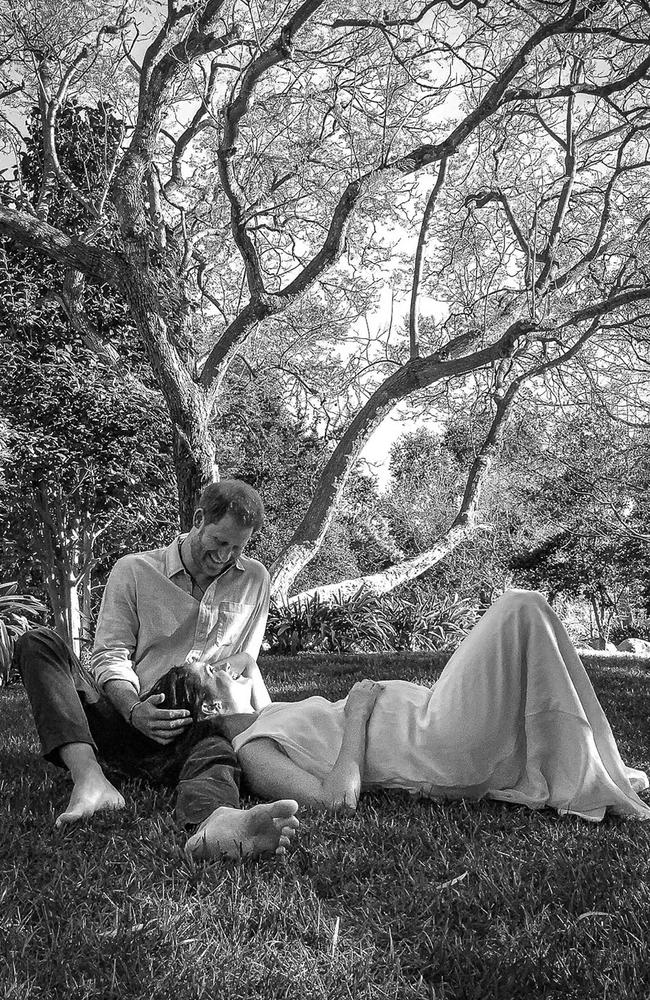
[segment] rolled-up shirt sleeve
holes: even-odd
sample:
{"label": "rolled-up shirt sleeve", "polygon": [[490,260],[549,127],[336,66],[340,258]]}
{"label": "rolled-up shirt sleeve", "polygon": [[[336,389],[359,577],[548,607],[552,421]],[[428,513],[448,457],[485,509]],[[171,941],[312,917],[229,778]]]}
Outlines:
{"label": "rolled-up shirt sleeve", "polygon": [[133,657],[137,644],[139,626],[133,558],[127,556],[118,560],[110,574],[105,588],[100,610],[91,660],[91,669],[99,686],[103,688],[108,681],[118,680],[129,682],[140,694],[140,681],[134,667]]}

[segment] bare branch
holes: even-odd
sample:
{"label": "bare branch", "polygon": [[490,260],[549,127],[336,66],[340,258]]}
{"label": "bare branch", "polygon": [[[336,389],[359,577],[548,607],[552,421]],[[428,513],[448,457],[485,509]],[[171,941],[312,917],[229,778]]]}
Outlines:
{"label": "bare branch", "polygon": [[419,357],[418,295],[424,262],[424,250],[436,202],[444,181],[447,161],[444,156],[441,160],[436,180],[425,207],[416,250],[411,295],[409,323],[410,359]]}

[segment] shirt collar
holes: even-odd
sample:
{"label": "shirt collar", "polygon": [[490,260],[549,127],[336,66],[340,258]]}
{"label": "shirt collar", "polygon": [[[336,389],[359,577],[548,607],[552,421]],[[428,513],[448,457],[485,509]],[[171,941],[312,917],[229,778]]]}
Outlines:
{"label": "shirt collar", "polygon": [[[182,533],[176,537],[170,545],[165,548],[165,565],[166,575],[170,578],[180,572],[186,572],[180,557],[180,545],[187,536],[187,533]],[[240,571],[245,571],[245,567],[241,561],[241,557],[238,557],[228,569],[236,569]]]}

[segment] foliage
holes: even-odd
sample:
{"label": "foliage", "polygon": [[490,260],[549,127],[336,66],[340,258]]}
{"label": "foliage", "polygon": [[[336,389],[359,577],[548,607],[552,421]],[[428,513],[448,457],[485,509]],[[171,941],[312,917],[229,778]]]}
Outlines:
{"label": "foliage", "polygon": [[[641,424],[633,428],[623,420],[625,399],[615,392],[581,405],[548,407],[543,393],[528,393],[519,398],[505,432],[492,474],[483,487],[479,519],[486,526],[410,587],[412,593],[431,594],[456,590],[483,607],[489,605],[497,594],[512,586],[535,587],[552,599],[577,599],[589,606],[594,628],[637,633],[648,605],[650,525],[647,515],[650,484],[647,429]],[[426,549],[445,528],[458,504],[452,490],[462,485],[485,430],[485,416],[460,411],[435,431],[421,428],[398,439],[391,452],[391,478],[380,500],[392,532],[410,555]]]}
{"label": "foliage", "polygon": [[331,602],[322,602],[317,594],[309,598],[282,605],[272,602],[269,612],[264,644],[271,653],[293,654],[306,651],[323,650],[340,652],[352,648],[355,643],[365,641],[369,645],[365,648],[387,648],[391,641],[392,629],[386,617],[377,617],[378,608],[376,599],[371,595],[361,592],[349,600],[337,599]]}
{"label": "foliage", "polygon": [[[43,768],[21,688],[0,693],[0,767],[2,771],[0,831],[3,902],[0,912],[0,992],[8,998],[67,997],[76,1000],[115,996],[130,1000],[194,1000],[201,997],[278,1000],[299,996],[316,1000],[419,1000],[436,995],[437,1000],[641,1000],[649,995],[647,942],[650,937],[650,825],[609,819],[599,825],[495,802],[438,802],[393,792],[365,793],[353,819],[302,809],[297,839],[285,861],[194,863],[184,855],[183,840],[171,819],[173,793],[131,781],[119,785],[128,802],[124,812],[99,816],[62,837],[52,833],[53,818],[66,803],[71,785],[63,772]],[[363,657],[302,656],[290,663],[267,656],[263,666],[273,699],[286,702],[318,694],[337,701],[357,679],[399,677],[430,685],[435,679],[431,653]],[[648,673],[632,667],[595,666],[588,669],[627,764],[650,770],[650,746],[647,723]]]}
{"label": "foliage", "polygon": [[[89,197],[105,182],[110,172],[110,165],[117,154],[124,135],[124,124],[116,114],[111,105],[101,100],[93,107],[74,98],[66,102],[58,109],[56,118],[57,154],[60,164],[75,187]],[[43,147],[39,140],[43,127],[42,108],[35,104],[27,115],[25,144],[20,153],[20,174],[25,191],[33,198],[37,195],[44,181],[45,168]],[[49,214],[70,232],[81,235],[92,220],[91,213],[80,201],[72,197],[67,185],[56,185],[53,191],[49,207]],[[106,330],[110,341],[111,334]]]}
{"label": "foliage", "polygon": [[[266,0],[253,7],[237,3],[148,4],[70,0],[61,8],[29,0],[0,12],[0,53],[5,147],[17,167],[0,204],[2,230],[116,290],[135,321],[171,417],[181,516],[188,523],[198,488],[213,474],[214,414],[236,362],[269,368],[295,414],[343,432],[322,471],[291,552],[282,552],[272,572],[284,583],[318,548],[364,441],[394,402],[411,396],[426,413],[432,398],[461,389],[492,399],[511,386],[536,379],[566,400],[586,381],[618,380],[634,395],[647,373],[635,361],[636,344],[647,335],[648,165],[648,5],[504,0],[496,5],[405,2],[283,5]],[[43,170],[22,176],[14,122],[27,120],[33,106],[41,108]],[[93,105],[92,131],[105,134],[105,150],[70,131],[81,153],[65,161],[66,108],[74,99]],[[78,239],[77,218],[56,222],[57,198],[65,192],[89,224]],[[410,331],[402,322],[411,289],[419,291]],[[414,283],[413,243],[424,260]],[[90,153],[98,169],[84,170]]]}
{"label": "foliage", "polygon": [[[103,330],[106,345],[132,359],[131,371],[116,370],[107,352],[99,358],[80,330],[75,329],[62,313],[59,304],[65,297],[66,272],[59,264],[43,262],[37,254],[12,240],[3,239],[0,248],[0,334],[0,405],[10,453],[4,464],[1,558],[6,570],[18,575],[22,584],[48,598],[57,627],[71,642],[88,633],[93,612],[93,576],[100,581],[114,560],[128,550],[159,545],[175,528],[171,432],[158,396],[147,384],[146,364],[133,345],[133,332],[119,298],[107,285],[88,286],[85,318]],[[104,171],[119,138],[117,123],[104,106],[85,110],[73,104],[61,109],[58,133],[60,161],[80,183],[94,184],[95,173]],[[36,108],[29,119],[30,129],[21,161],[23,183],[37,186],[43,170],[43,151],[37,142],[40,113]],[[51,217],[79,232],[89,221],[68,191],[58,188],[50,208]],[[76,621],[80,604],[83,620]]]}
{"label": "foliage", "polygon": [[293,655],[300,652],[325,651],[340,653],[349,651],[378,652],[389,650],[426,651],[456,645],[467,633],[477,619],[469,601],[454,597],[431,601],[418,593],[408,596],[396,593],[378,597],[362,590],[350,598],[337,597],[332,601],[322,602],[317,593],[308,599],[301,598],[284,605],[273,603],[270,609],[265,639],[269,652]]}
{"label": "foliage", "polygon": [[477,620],[477,609],[470,598],[460,598],[458,594],[448,597],[443,595],[432,599],[431,594],[419,588],[405,588],[406,592],[396,591],[382,599],[383,606],[395,633],[393,648],[399,651],[423,651],[454,647],[467,635]]}
{"label": "foliage", "polygon": [[5,337],[0,375],[3,411],[11,423],[11,461],[5,467],[4,509],[1,516],[6,553],[18,561],[22,578],[42,587],[55,569],[48,561],[45,534],[52,534],[53,556],[58,562],[68,557],[75,566],[74,548],[83,545],[83,537],[91,538],[93,566],[109,563],[132,548],[145,547],[173,531],[172,472],[164,419],[155,412],[150,399],[138,399],[117,375],[100,363],[93,354],[78,349],[74,358],[69,350],[42,344],[39,325],[21,328],[21,341]]}
{"label": "foliage", "polygon": [[268,565],[290,538],[305,506],[309,501],[328,449],[328,441],[315,434],[308,424],[297,419],[283,401],[269,376],[260,373],[254,378],[232,380],[215,417],[216,458],[222,478],[240,478],[254,486],[263,498],[266,516],[263,528],[253,539],[248,549],[249,553]]}
{"label": "foliage", "polygon": [[334,580],[343,580],[382,570],[403,558],[404,554],[397,544],[392,533],[392,527],[380,503],[377,481],[360,465],[350,474],[346,495],[334,513],[326,534],[317,554],[296,577],[294,588],[300,591],[316,587]]}
{"label": "foliage", "polygon": [[546,444],[546,460],[535,487],[524,492],[523,501],[532,512],[531,523],[510,563],[524,584],[546,590],[552,600],[557,594],[585,599],[593,610],[595,633],[606,640],[612,627],[619,629],[650,607],[650,575],[647,564],[650,553],[650,524],[647,501],[650,496],[650,464],[648,460],[648,431],[643,427],[632,429],[606,412],[596,413],[571,413],[557,419]]}
{"label": "foliage", "polygon": [[[378,504],[391,534],[406,555],[413,556],[425,551],[444,535],[458,511],[469,470],[484,436],[487,422],[485,414],[467,412],[460,406],[434,429],[422,427],[398,437],[390,452],[390,478]],[[482,527],[472,537],[411,585],[409,591],[433,600],[438,593],[459,592],[475,604],[486,606],[511,583],[509,560],[522,522],[521,483],[525,479],[528,456],[527,439],[534,430],[527,428],[528,416],[523,404],[506,428],[502,445],[494,460],[493,470],[482,488],[480,508],[477,519]]]}
{"label": "foliage", "polygon": [[16,582],[0,584],[0,687],[11,682],[10,672],[13,654],[13,647],[16,636],[21,634],[30,627],[29,618],[34,618],[44,613],[46,609],[42,603],[30,595],[25,595],[18,592],[18,587]]}

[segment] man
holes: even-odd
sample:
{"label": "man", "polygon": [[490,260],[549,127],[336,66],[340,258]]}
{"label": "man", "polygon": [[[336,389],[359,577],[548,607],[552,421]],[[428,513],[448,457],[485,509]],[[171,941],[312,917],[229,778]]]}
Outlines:
{"label": "man", "polygon": [[271,700],[256,662],[268,614],[269,576],[260,562],[243,556],[244,548],[264,519],[262,500],[254,489],[241,481],[231,480],[209,485],[200,497],[191,530],[164,548],[126,556],[117,562],[107,582],[98,621],[89,675],[61,639],[48,628],[27,632],[17,644],[16,661],[28,693],[45,758],[69,769],[74,784],[67,809],[57,818],[56,826],[89,817],[101,810],[122,808],[125,800],[102,771],[97,755],[124,773],[177,784],[176,818],[189,835],[188,851],[199,858],[219,854],[254,856],[270,850],[282,854],[295,834],[297,802],[286,800],[239,810],[239,770],[236,756],[217,721],[194,724],[188,711],[162,708],[163,694],[140,699],[172,666],[195,658],[221,664],[251,678],[253,707],[258,711]]}

